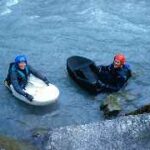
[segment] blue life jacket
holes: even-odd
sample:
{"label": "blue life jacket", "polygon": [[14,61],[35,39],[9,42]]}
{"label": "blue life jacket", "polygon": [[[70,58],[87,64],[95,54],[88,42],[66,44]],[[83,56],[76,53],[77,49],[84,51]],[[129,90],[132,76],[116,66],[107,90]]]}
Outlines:
{"label": "blue life jacket", "polygon": [[24,85],[25,86],[26,85],[28,80],[28,75],[29,77],[30,73],[28,66],[26,66],[25,70],[21,71],[15,63],[11,63],[9,69],[7,79],[7,81],[12,82],[10,80],[10,76],[11,72],[17,72],[17,78],[20,85]]}

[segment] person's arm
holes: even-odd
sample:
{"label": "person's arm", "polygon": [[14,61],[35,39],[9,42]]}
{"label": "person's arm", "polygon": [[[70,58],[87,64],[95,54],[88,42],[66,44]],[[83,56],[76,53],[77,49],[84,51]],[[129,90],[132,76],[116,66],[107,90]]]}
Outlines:
{"label": "person's arm", "polygon": [[24,96],[26,96],[26,94],[20,86],[18,82],[17,75],[16,71],[12,71],[10,74],[11,83],[16,92]]}
{"label": "person's arm", "polygon": [[21,95],[25,97],[30,101],[32,101],[33,100],[33,96],[23,91],[23,90],[20,86],[18,82],[17,75],[16,71],[12,71],[10,75],[11,83],[15,91]]}
{"label": "person's arm", "polygon": [[128,78],[132,77],[132,72],[130,66],[128,64],[128,75],[127,79],[130,79]]}
{"label": "person's arm", "polygon": [[101,72],[109,71],[111,67],[111,65],[103,66],[105,65],[102,65],[98,66],[99,72],[103,71]]}
{"label": "person's arm", "polygon": [[37,77],[38,78],[42,80],[47,84],[49,84],[49,83],[48,79],[39,72],[29,65],[28,65],[30,73]]}
{"label": "person's arm", "polygon": [[101,85],[102,91],[111,92],[116,92],[120,90],[125,84],[127,80],[126,79],[125,77],[119,77],[116,82],[116,85],[104,84]]}

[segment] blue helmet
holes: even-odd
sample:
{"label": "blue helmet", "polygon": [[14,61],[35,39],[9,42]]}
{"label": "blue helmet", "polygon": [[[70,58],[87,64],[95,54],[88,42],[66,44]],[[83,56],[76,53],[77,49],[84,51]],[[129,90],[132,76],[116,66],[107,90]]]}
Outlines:
{"label": "blue helmet", "polygon": [[25,55],[18,55],[15,59],[15,63],[18,64],[22,62],[25,62],[27,65],[27,59]]}

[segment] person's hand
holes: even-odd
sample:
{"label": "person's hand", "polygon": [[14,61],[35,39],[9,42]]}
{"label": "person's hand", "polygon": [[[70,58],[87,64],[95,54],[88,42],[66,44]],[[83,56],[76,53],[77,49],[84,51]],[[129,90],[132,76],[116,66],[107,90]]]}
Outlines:
{"label": "person's hand", "polygon": [[30,102],[33,101],[33,96],[27,93],[26,94],[25,96]]}
{"label": "person's hand", "polygon": [[106,86],[104,83],[99,80],[97,82],[97,88],[98,86],[101,90],[105,88]]}
{"label": "person's hand", "polygon": [[47,80],[45,82],[49,87],[50,82]]}
{"label": "person's hand", "polygon": [[101,72],[101,67],[100,68],[99,66],[98,71]]}
{"label": "person's hand", "polygon": [[98,72],[101,72],[102,70],[102,66],[100,64],[98,67],[97,65]]}

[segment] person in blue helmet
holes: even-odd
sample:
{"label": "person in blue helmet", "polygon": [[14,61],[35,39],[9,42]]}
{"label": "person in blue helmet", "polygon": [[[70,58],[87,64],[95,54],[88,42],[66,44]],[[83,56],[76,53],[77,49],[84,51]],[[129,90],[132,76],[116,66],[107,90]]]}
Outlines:
{"label": "person in blue helmet", "polygon": [[98,67],[99,71],[99,80],[98,84],[100,87],[101,91],[108,92],[116,92],[120,90],[126,84],[128,80],[132,75],[130,67],[126,62],[126,59],[124,55],[122,54],[116,54],[114,58],[113,63],[107,66],[102,66],[102,65]]}
{"label": "person in blue helmet", "polygon": [[32,74],[38,78],[42,80],[48,85],[49,85],[49,82],[47,78],[39,73],[39,72],[34,69],[28,64],[27,59],[25,55],[20,55],[15,58],[15,62],[11,63],[10,64],[8,73],[7,77],[4,82],[7,87],[11,87],[9,86],[12,85],[15,91],[20,94],[27,98],[30,102],[31,101],[33,100],[33,96],[32,96],[24,91],[25,87],[26,86],[28,81],[28,76],[29,78],[30,74]]}

